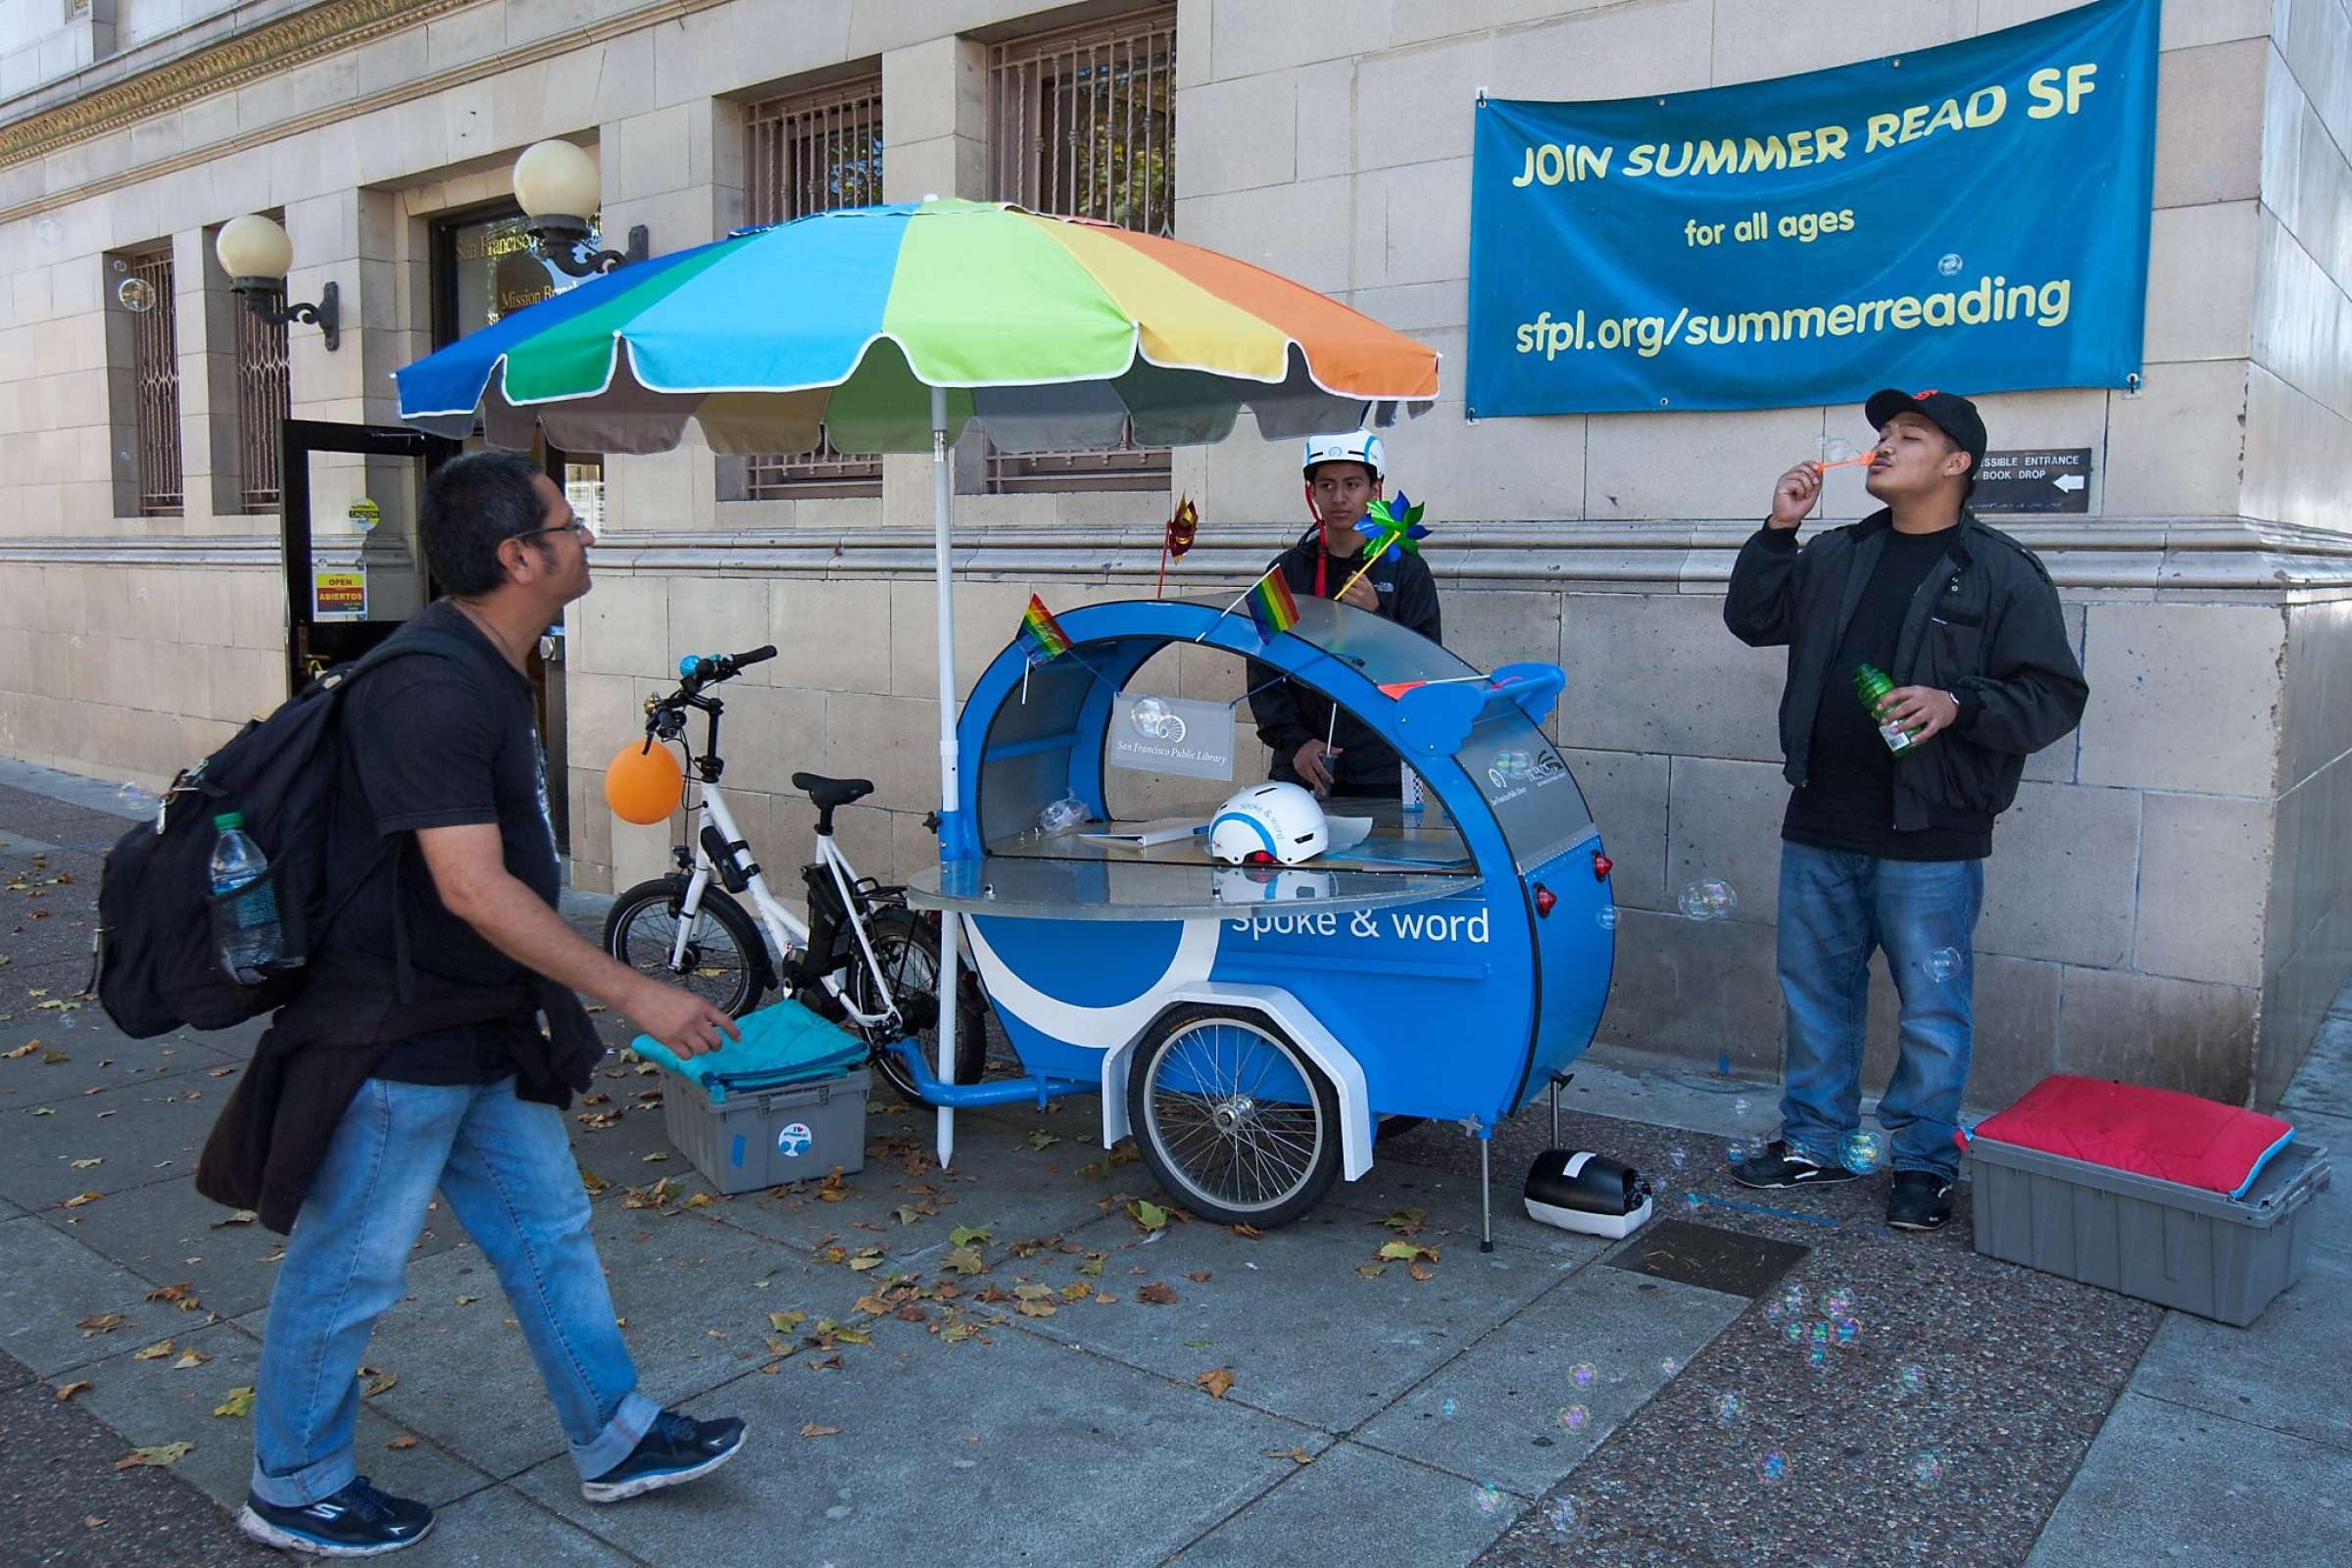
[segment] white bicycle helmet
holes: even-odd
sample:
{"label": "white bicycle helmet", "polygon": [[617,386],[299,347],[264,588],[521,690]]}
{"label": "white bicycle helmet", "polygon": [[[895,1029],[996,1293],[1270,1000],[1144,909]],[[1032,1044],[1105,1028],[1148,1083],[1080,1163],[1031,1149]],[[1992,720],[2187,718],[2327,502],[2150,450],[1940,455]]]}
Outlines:
{"label": "white bicycle helmet", "polygon": [[1324,809],[1308,790],[1292,782],[1266,782],[1249,787],[1229,797],[1212,819],[1208,832],[1211,858],[1229,864],[1298,864],[1322,852],[1329,840]]}
{"label": "white bicycle helmet", "polygon": [[1212,892],[1217,902],[1229,904],[1259,904],[1331,898],[1334,880],[1328,871],[1266,866],[1219,867],[1212,871]]}
{"label": "white bicycle helmet", "polygon": [[1376,479],[1385,477],[1385,448],[1381,437],[1374,432],[1360,429],[1352,431],[1314,435],[1305,442],[1301,473],[1310,475],[1317,465],[1328,462],[1352,462],[1364,465]]}

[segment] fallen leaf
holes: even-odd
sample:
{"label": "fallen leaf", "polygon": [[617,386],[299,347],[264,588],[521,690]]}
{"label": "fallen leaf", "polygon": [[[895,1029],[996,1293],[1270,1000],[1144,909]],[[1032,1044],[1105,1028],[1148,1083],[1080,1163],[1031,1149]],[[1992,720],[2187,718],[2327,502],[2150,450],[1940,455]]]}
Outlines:
{"label": "fallen leaf", "polygon": [[37,1039],[30,1039],[19,1047],[0,1054],[0,1059],[17,1059],[27,1055],[40,1048],[41,1042]]}
{"label": "fallen leaf", "polygon": [[[27,1114],[34,1116],[51,1116],[56,1114],[54,1107],[46,1106],[38,1106],[30,1109]],[[100,1112],[101,1117],[113,1112]]]}
{"label": "fallen leaf", "polygon": [[911,1225],[920,1217],[916,1208],[910,1204],[900,1204],[891,1211],[902,1226]]}
{"label": "fallen leaf", "polygon": [[1434,1262],[1438,1260],[1440,1255],[1437,1250],[1417,1243],[1405,1241],[1395,1241],[1382,1246],[1376,1255],[1384,1260],[1396,1261],[1411,1261],[1424,1258]]}
{"label": "fallen leaf", "polygon": [[216,1229],[255,1223],[258,1217],[255,1211],[248,1209],[239,1209],[223,1218],[211,1222],[209,1228]]}
{"label": "fallen leaf", "polygon": [[1203,1269],[1189,1272],[1186,1277],[1195,1283],[1201,1284],[1207,1283],[1212,1277],[1212,1271]]}
{"label": "fallen leaf", "polygon": [[712,1205],[715,1201],[713,1196],[707,1192],[696,1192],[682,1200],[681,1208],[694,1208]]}
{"label": "fallen leaf", "polygon": [[579,1166],[579,1174],[583,1188],[591,1196],[599,1195],[608,1189],[609,1183],[585,1166]]}
{"label": "fallen leaf", "polygon": [[479,1299],[478,1296],[459,1295],[455,1297],[455,1304],[462,1306],[470,1304]]}
{"label": "fallen leaf", "polygon": [[1227,1227],[1234,1235],[1250,1240],[1262,1240],[1263,1232],[1246,1223],[1236,1223]]}
{"label": "fallen leaf", "polygon": [[806,1320],[808,1315],[804,1311],[779,1311],[768,1314],[771,1327],[779,1333],[790,1333]]}
{"label": "fallen leaf", "polygon": [[1083,1279],[1061,1287],[1059,1294],[1064,1300],[1074,1302],[1087,1299],[1094,1294],[1094,1287]]}
{"label": "fallen leaf", "polygon": [[1041,1129],[1033,1129],[1024,1139],[1024,1143],[1030,1150],[1041,1151],[1062,1140],[1057,1136]]}
{"label": "fallen leaf", "polygon": [[215,1417],[241,1418],[249,1416],[253,1407],[255,1392],[252,1386],[237,1386],[229,1390],[222,1403],[215,1407],[212,1413]]}
{"label": "fallen leaf", "polygon": [[877,1247],[865,1247],[858,1250],[850,1258],[847,1266],[854,1271],[863,1272],[878,1267],[884,1260],[883,1250]]}
{"label": "fallen leaf", "polygon": [[987,1229],[958,1226],[951,1231],[949,1238],[952,1247],[959,1249],[970,1248],[989,1242],[993,1237]]}
{"label": "fallen leaf", "polygon": [[114,1469],[121,1471],[139,1466],[171,1466],[193,1450],[195,1445],[191,1442],[176,1442],[169,1444],[136,1448],[123,1458],[115,1462]]}
{"label": "fallen leaf", "polygon": [[167,1339],[148,1346],[133,1353],[132,1359],[142,1361],[159,1359],[172,1353],[174,1348],[172,1340]]}
{"label": "fallen leaf", "polygon": [[801,1435],[804,1439],[828,1437],[838,1435],[842,1429],[836,1426],[821,1425],[812,1421],[805,1424],[801,1430]]}
{"label": "fallen leaf", "polygon": [[1278,1448],[1266,1450],[1267,1456],[1289,1458],[1298,1465],[1309,1465],[1315,1462],[1315,1456],[1302,1446],[1295,1446],[1289,1448]]}
{"label": "fallen leaf", "polygon": [[1408,1271],[1411,1277],[1418,1282],[1428,1282],[1435,1278],[1434,1271],[1418,1260],[1409,1265]]}
{"label": "fallen leaf", "polygon": [[[374,1373],[363,1387],[363,1396],[373,1396],[387,1392],[398,1383],[398,1374],[394,1372],[380,1371]],[[371,1369],[362,1368],[363,1375],[368,1374]]]}
{"label": "fallen leaf", "polygon": [[209,1362],[212,1358],[211,1354],[192,1347],[184,1350],[173,1363],[174,1369],[188,1369]]}
{"label": "fallen leaf", "polygon": [[94,1529],[102,1527],[109,1521],[106,1516],[89,1515],[83,1518],[82,1523],[85,1527]]}
{"label": "fallen leaf", "polygon": [[1425,1211],[1415,1208],[1405,1208],[1393,1211],[1378,1222],[1386,1227],[1404,1235],[1416,1235],[1425,1220]]}
{"label": "fallen leaf", "polygon": [[1141,1199],[1131,1201],[1127,1206],[1127,1212],[1146,1233],[1157,1232],[1165,1228],[1169,1218],[1169,1210]]}
{"label": "fallen leaf", "polygon": [[1357,1265],[1355,1272],[1363,1279],[1374,1279],[1386,1273],[1387,1263],[1369,1263]]}
{"label": "fallen leaf", "polygon": [[201,1310],[201,1303],[192,1293],[192,1282],[181,1282],[173,1285],[158,1288],[145,1293],[143,1299],[170,1302],[184,1311]]}
{"label": "fallen leaf", "polygon": [[208,1077],[217,1078],[224,1077],[232,1074],[238,1070],[234,1065],[211,1069],[208,1073]]}
{"label": "fallen leaf", "polygon": [[1053,1302],[1040,1300],[1022,1300],[1014,1308],[1020,1315],[1032,1317],[1050,1317],[1055,1315],[1058,1309]]}
{"label": "fallen leaf", "polygon": [[70,1056],[62,1051],[52,1048],[43,1049],[40,1060],[42,1064],[59,1064],[71,1060]]}
{"label": "fallen leaf", "polygon": [[404,1450],[415,1447],[419,1440],[413,1434],[402,1433],[388,1440],[385,1446],[394,1450]]}
{"label": "fallen leaf", "polygon": [[71,1208],[80,1206],[98,1200],[102,1195],[94,1191],[86,1191],[65,1200],[62,1206]]}
{"label": "fallen leaf", "polygon": [[1197,1375],[1194,1381],[1214,1398],[1221,1399],[1235,1384],[1236,1379],[1228,1368],[1217,1367]]}
{"label": "fallen leaf", "polygon": [[970,1247],[959,1247],[952,1250],[944,1256],[941,1266],[966,1276],[975,1275],[984,1271],[985,1266],[978,1252]]}
{"label": "fallen leaf", "polygon": [[89,1315],[75,1325],[87,1337],[95,1334],[111,1332],[126,1320],[121,1312]]}
{"label": "fallen leaf", "polygon": [[1162,1282],[1154,1281],[1140,1288],[1136,1293],[1137,1300],[1152,1304],[1176,1304],[1178,1297],[1171,1287]]}
{"label": "fallen leaf", "polygon": [[60,1402],[69,1401],[77,1394],[94,1386],[92,1381],[86,1379],[70,1382],[57,1387],[53,1392]]}
{"label": "fallen leaf", "polygon": [[73,1168],[79,1169],[93,1168],[103,1164],[103,1156],[83,1159],[74,1159],[70,1162]]}

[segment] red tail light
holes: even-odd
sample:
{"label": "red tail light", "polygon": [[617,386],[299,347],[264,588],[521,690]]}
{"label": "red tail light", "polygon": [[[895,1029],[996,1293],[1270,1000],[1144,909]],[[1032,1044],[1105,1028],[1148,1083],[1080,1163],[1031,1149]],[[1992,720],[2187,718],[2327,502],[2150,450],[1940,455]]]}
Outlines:
{"label": "red tail light", "polygon": [[1595,852],[1592,858],[1592,869],[1596,881],[1606,881],[1613,869],[1613,860],[1604,854]]}
{"label": "red tail light", "polygon": [[1532,885],[1533,900],[1539,916],[1548,916],[1552,911],[1557,902],[1556,897],[1549,889],[1541,883]]}

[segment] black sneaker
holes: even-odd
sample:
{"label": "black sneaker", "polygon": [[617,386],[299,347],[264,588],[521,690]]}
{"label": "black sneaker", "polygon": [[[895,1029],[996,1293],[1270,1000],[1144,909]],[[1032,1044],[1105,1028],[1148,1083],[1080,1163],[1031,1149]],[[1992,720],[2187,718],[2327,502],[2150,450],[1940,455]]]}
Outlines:
{"label": "black sneaker", "polygon": [[373,1488],[367,1477],[361,1475],[331,1496],[305,1506],[291,1507],[268,1503],[250,1493],[237,1522],[246,1536],[269,1546],[308,1555],[333,1557],[378,1556],[413,1545],[431,1531],[434,1511],[422,1502],[391,1496]]}
{"label": "black sneaker", "polygon": [[1886,1210],[1886,1223],[1893,1228],[1915,1231],[1935,1231],[1946,1224],[1952,1213],[1951,1182],[1933,1173],[1920,1171],[1898,1171],[1895,1176]]}
{"label": "black sneaker", "polygon": [[701,1421],[676,1411],[662,1411],[626,1460],[608,1472],[581,1485],[581,1494],[590,1502],[613,1502],[698,1479],[724,1465],[743,1446],[745,1423],[737,1417]]}
{"label": "black sneaker", "polygon": [[1822,1165],[1790,1150],[1784,1140],[1774,1140],[1752,1158],[1732,1164],[1732,1175],[1739,1184],[1751,1189],[1768,1190],[1833,1185],[1857,1180],[1857,1173],[1838,1165]]}

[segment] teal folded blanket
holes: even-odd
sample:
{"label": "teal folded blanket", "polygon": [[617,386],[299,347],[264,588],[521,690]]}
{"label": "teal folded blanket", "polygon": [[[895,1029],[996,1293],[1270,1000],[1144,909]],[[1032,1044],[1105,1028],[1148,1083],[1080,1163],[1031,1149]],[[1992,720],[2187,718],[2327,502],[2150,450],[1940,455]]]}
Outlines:
{"label": "teal folded blanket", "polygon": [[862,1062],[868,1054],[864,1042],[789,998],[735,1020],[741,1037],[723,1044],[720,1050],[684,1059],[648,1035],[639,1034],[630,1045],[640,1055],[702,1087],[713,1103],[722,1102],[729,1094],[753,1092],[842,1076]]}

